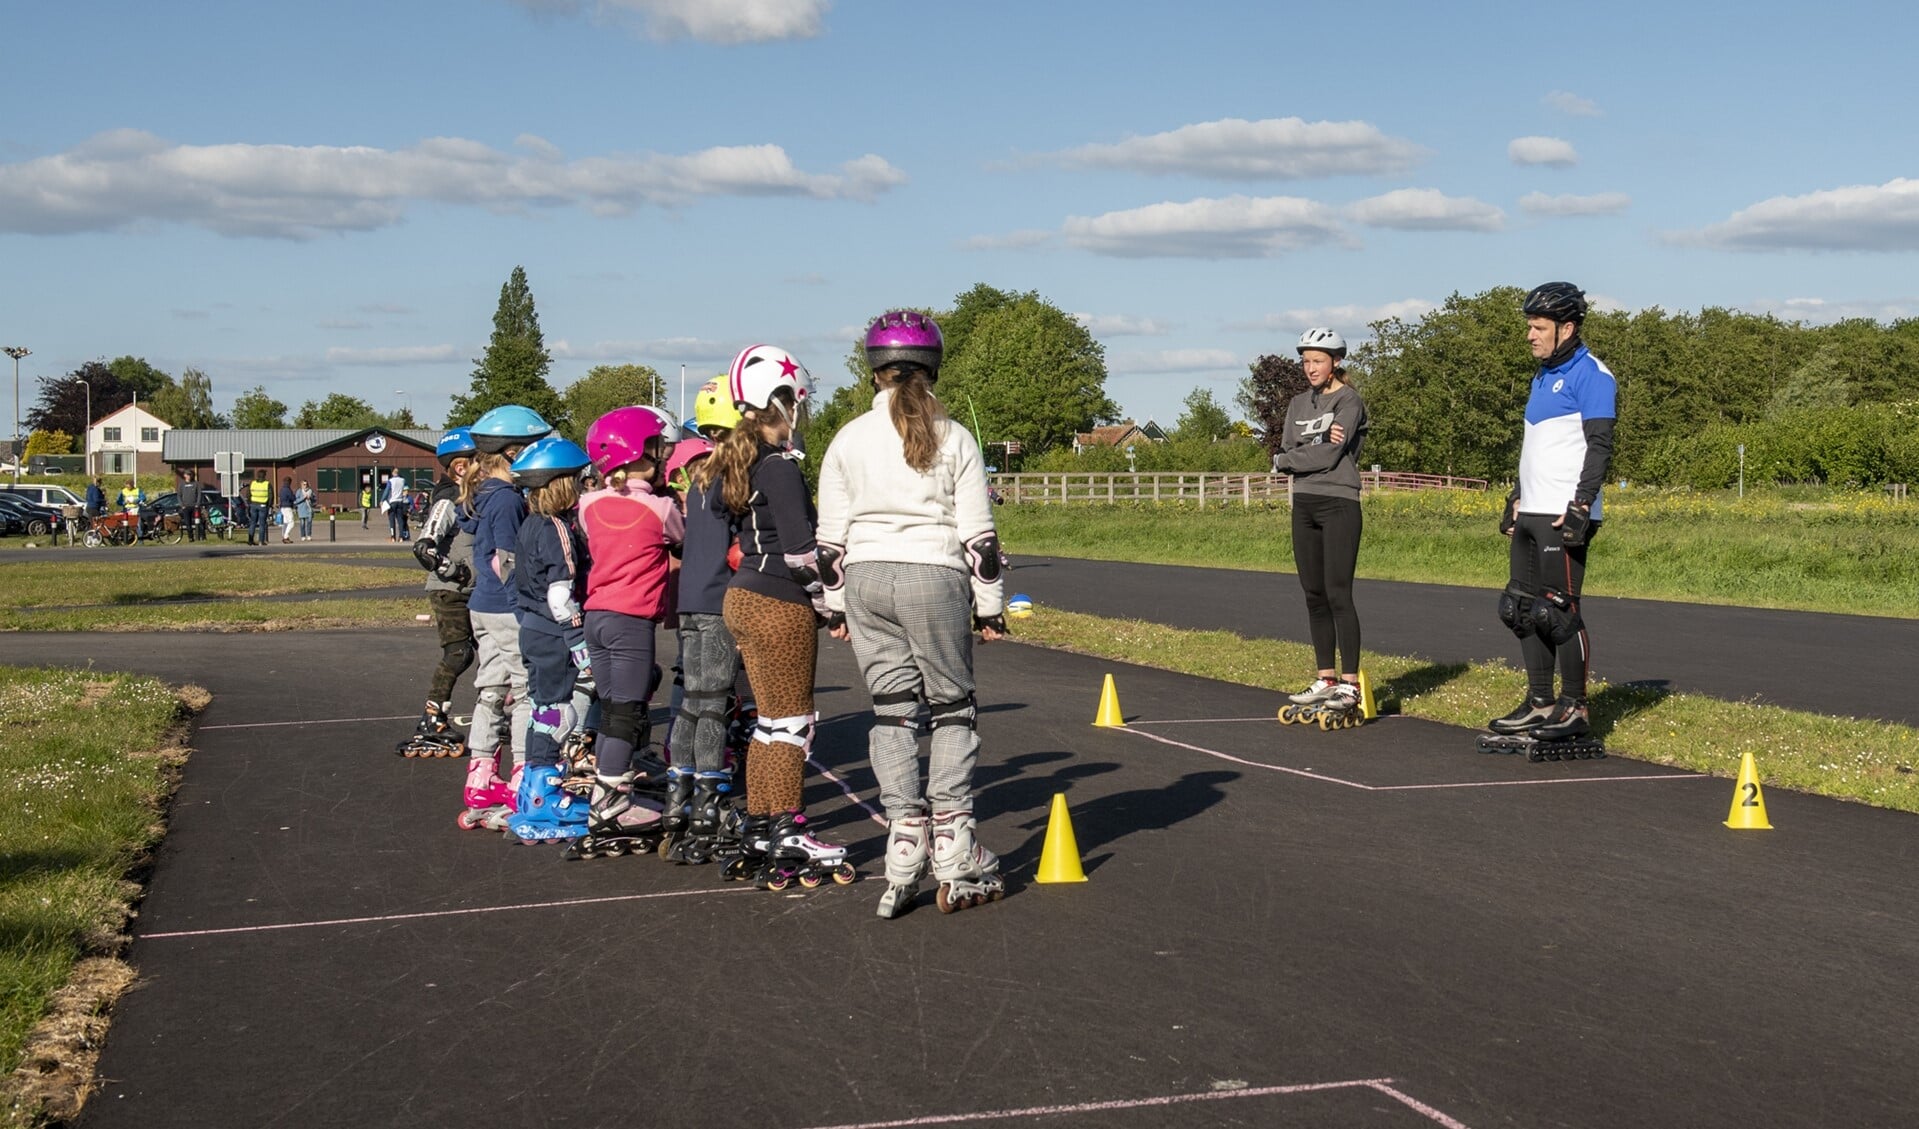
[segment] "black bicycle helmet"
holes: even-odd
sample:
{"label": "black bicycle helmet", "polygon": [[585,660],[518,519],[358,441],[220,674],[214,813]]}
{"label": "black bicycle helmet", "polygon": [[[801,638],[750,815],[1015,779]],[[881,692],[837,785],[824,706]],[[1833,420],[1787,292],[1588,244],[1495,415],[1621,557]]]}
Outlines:
{"label": "black bicycle helmet", "polygon": [[1544,283],[1536,287],[1526,296],[1522,309],[1527,317],[1544,317],[1560,323],[1570,322],[1575,324],[1582,323],[1588,308],[1584,292],[1572,283],[1560,281]]}

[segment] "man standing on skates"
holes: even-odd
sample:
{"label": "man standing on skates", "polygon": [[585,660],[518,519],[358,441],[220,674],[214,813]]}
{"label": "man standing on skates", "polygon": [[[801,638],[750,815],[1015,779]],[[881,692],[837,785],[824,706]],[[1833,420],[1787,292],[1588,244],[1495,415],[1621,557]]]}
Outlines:
{"label": "man standing on skates", "polygon": [[[1590,643],[1578,608],[1588,547],[1602,521],[1600,491],[1608,470],[1616,412],[1616,384],[1612,372],[1587,349],[1578,335],[1587,309],[1585,294],[1569,282],[1550,282],[1532,289],[1523,306],[1530,349],[1540,364],[1527,405],[1518,481],[1502,512],[1500,531],[1510,538],[1510,580],[1499,601],[1499,616],[1520,640],[1528,679],[1528,699],[1510,713],[1488,723],[1492,732],[1550,741],[1582,737],[1589,732],[1586,695]],[[1555,665],[1560,678],[1559,695],[1554,694]]]}

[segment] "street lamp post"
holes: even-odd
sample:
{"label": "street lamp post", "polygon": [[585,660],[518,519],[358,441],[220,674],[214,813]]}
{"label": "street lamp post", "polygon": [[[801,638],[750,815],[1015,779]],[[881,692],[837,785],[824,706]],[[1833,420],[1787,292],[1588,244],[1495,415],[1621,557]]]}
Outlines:
{"label": "street lamp post", "polygon": [[75,375],[72,379],[77,382],[81,383],[85,392],[85,425],[82,436],[85,471],[86,477],[91,480],[93,473],[92,469],[90,431],[91,425],[90,384],[83,376]]}
{"label": "street lamp post", "polygon": [[24,456],[24,447],[20,440],[20,402],[19,361],[33,352],[28,348],[16,346],[6,346],[3,351],[14,360],[14,441],[13,460],[15,485],[18,486],[21,460]]}

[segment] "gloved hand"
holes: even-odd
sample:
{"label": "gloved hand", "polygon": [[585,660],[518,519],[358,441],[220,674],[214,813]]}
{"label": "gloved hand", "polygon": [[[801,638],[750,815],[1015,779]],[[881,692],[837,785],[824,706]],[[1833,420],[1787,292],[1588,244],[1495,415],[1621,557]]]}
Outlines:
{"label": "gloved hand", "polygon": [[1000,635],[1008,634],[1005,618],[1003,614],[997,614],[990,616],[980,616],[976,614],[974,618],[974,631],[989,629]]}
{"label": "gloved hand", "polygon": [[1499,530],[1501,534],[1510,536],[1516,527],[1517,517],[1516,507],[1520,496],[1520,489],[1516,484],[1507,497],[1502,508],[1499,521]]}
{"label": "gloved hand", "polygon": [[1569,504],[1559,523],[1561,531],[1562,543],[1565,547],[1581,547],[1585,545],[1591,524],[1590,513],[1590,506],[1574,502]]}

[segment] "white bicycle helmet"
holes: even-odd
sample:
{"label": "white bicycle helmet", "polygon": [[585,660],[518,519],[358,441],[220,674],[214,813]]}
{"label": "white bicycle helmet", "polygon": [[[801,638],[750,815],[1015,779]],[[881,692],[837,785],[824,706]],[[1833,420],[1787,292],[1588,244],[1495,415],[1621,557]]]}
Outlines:
{"label": "white bicycle helmet", "polygon": [[808,398],[813,384],[809,371],[788,352],[777,346],[761,344],[752,346],[740,352],[731,365],[729,377],[732,397],[738,410],[763,410],[771,405],[778,391],[785,388],[791,392],[795,409]]}
{"label": "white bicycle helmet", "polygon": [[1309,349],[1328,353],[1336,358],[1343,358],[1347,353],[1347,343],[1339,333],[1331,328],[1317,327],[1306,330],[1300,335],[1295,351],[1302,354]]}

